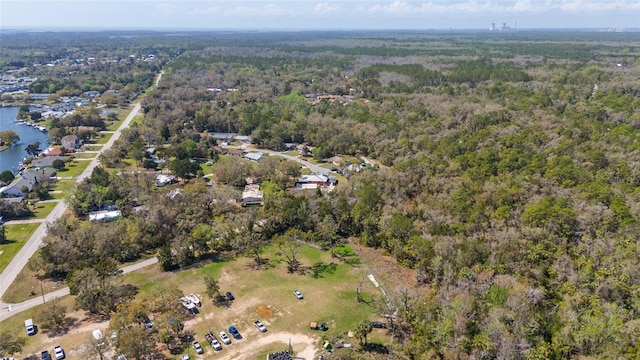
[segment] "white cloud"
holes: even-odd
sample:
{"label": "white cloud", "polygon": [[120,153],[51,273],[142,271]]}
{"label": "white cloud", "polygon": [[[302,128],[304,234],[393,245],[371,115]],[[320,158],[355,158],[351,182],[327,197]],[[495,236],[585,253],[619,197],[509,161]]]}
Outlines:
{"label": "white cloud", "polygon": [[292,16],[296,13],[293,9],[275,4],[271,3],[265,5],[257,6],[239,6],[232,8],[225,8],[223,11],[225,16],[239,16],[244,17],[267,16],[273,17],[286,16]]}
{"label": "white cloud", "polygon": [[174,14],[178,8],[176,5],[172,4],[173,3],[163,2],[165,3],[160,3],[156,5],[155,9],[155,13],[165,16],[169,16]]}
{"label": "white cloud", "polygon": [[386,3],[366,2],[370,4],[366,10],[370,14],[399,16],[412,15],[456,15],[490,13],[538,13],[550,11],[561,11],[570,13],[583,12],[597,13],[609,11],[633,11],[640,10],[640,1],[636,0],[456,0],[446,1],[442,0],[422,1],[415,1],[396,0]]}
{"label": "white cloud", "polygon": [[340,7],[336,5],[323,2],[325,3],[318,3],[314,8],[313,12],[317,14],[324,14],[335,13],[339,11]]}

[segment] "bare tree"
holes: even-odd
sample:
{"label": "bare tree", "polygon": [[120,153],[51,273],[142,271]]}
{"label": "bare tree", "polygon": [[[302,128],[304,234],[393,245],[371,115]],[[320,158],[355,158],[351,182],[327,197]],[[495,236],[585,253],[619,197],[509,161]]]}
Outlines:
{"label": "bare tree", "polygon": [[289,273],[293,273],[299,270],[301,264],[298,259],[298,255],[304,245],[300,241],[301,235],[298,230],[289,230],[283,235],[278,237],[277,240],[278,250],[277,254],[283,257],[286,261],[288,266],[287,269]]}

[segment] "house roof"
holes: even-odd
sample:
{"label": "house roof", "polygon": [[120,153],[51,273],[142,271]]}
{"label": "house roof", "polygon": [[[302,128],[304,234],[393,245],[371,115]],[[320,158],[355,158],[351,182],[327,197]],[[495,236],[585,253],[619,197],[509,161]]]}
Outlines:
{"label": "house roof", "polygon": [[[44,168],[51,167],[53,166],[53,162],[57,160],[61,160],[66,161],[67,158],[63,156],[48,156],[43,158],[35,159],[30,164],[34,167]],[[62,151],[60,148],[56,148],[61,152]],[[51,152],[48,153],[51,154]]]}
{"label": "house roof", "polygon": [[70,134],[72,135],[67,135],[62,138],[61,141],[62,142],[76,142],[78,141],[78,137],[76,135]]}
{"label": "house roof", "polygon": [[63,154],[64,153],[62,148],[58,147],[53,147],[46,150],[45,150],[44,154],[47,156],[59,156]]}
{"label": "house roof", "polygon": [[259,161],[260,160],[264,157],[264,153],[262,152],[252,152],[245,154],[244,157],[249,160],[255,161]]}
{"label": "house roof", "polygon": [[101,211],[93,212],[89,213],[88,217],[89,221],[102,221],[113,220],[119,218],[122,214],[120,210],[113,210],[111,211]]}

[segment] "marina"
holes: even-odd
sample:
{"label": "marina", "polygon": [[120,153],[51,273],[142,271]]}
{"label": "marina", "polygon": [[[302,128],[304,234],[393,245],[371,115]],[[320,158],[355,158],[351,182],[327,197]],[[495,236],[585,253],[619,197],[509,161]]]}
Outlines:
{"label": "marina", "polygon": [[20,171],[20,165],[25,157],[29,156],[25,149],[28,145],[36,142],[40,142],[42,150],[46,149],[49,143],[49,140],[46,127],[22,120],[17,120],[18,107],[0,107],[0,131],[12,130],[16,132],[20,138],[19,142],[4,150],[0,151],[0,172],[9,170],[16,174]]}

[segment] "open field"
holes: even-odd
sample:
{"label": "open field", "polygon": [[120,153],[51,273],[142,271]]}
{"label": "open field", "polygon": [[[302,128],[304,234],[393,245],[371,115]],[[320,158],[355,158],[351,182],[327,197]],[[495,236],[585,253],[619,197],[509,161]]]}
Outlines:
{"label": "open field", "polygon": [[113,134],[111,133],[100,133],[97,138],[92,138],[91,143],[96,144],[106,144],[109,140]]}
{"label": "open field", "polygon": [[[290,338],[294,350],[306,358],[319,354],[321,337],[342,337],[363,319],[373,319],[377,309],[373,301],[381,295],[366,278],[366,274],[355,257],[352,265],[331,258],[329,253],[304,246],[299,256],[306,270],[306,274],[288,274],[285,264],[278,259],[275,246],[269,246],[263,255],[270,263],[259,270],[255,269],[253,259],[243,257],[230,261],[202,263],[182,271],[163,272],[155,265],[124,276],[123,281],[139,286],[139,299],[149,296],[151,291],[158,288],[167,289],[178,287],[184,294],[196,293],[203,303],[199,314],[185,322],[185,329],[192,331],[205,350],[204,356],[197,355],[195,359],[211,358],[214,351],[204,338],[204,334],[210,331],[216,334],[231,325],[237,326],[243,338],[215,354],[218,359],[253,359],[264,358],[265,353],[287,349]],[[106,323],[93,323],[82,320],[72,332],[71,337],[66,336],[57,340],[68,352],[69,359],[80,359],[82,343],[86,343],[92,329],[106,327]],[[218,280],[221,292],[231,291],[237,299],[228,306],[224,307],[215,306],[205,293],[205,287],[202,279],[205,274],[211,274]],[[37,353],[42,348],[42,342],[29,340],[23,354]],[[310,321],[325,322],[330,329],[326,332],[311,330],[309,326]],[[268,327],[267,333],[259,333],[252,322],[259,319]],[[19,325],[29,313],[8,319],[7,324]],[[356,290],[360,286],[365,302],[357,302]],[[297,300],[293,293],[296,288],[305,296],[303,300]],[[316,277],[310,267],[318,263],[322,263]],[[39,333],[34,339],[48,336]],[[345,337],[346,342],[358,342]],[[193,355],[193,349],[184,349]],[[262,316],[257,312],[260,306]],[[74,315],[77,319],[83,315]]]}
{"label": "open field", "polygon": [[75,158],[82,159],[87,159],[94,158],[96,155],[96,153],[75,153],[74,156]]}
{"label": "open field", "polygon": [[4,226],[5,230],[5,234],[7,241],[1,244],[0,245],[0,272],[4,270],[24,244],[39,226],[39,223],[33,223],[31,224],[7,225]]}
{"label": "open field", "polygon": [[43,219],[46,218],[53,209],[58,203],[59,202],[50,201],[52,202],[36,202],[34,211],[35,215],[33,218],[39,219]]}
{"label": "open field", "polygon": [[81,161],[73,161],[66,164],[66,170],[64,169],[58,171],[58,177],[74,177],[78,176],[86,169],[90,162],[90,161],[86,160]]}

